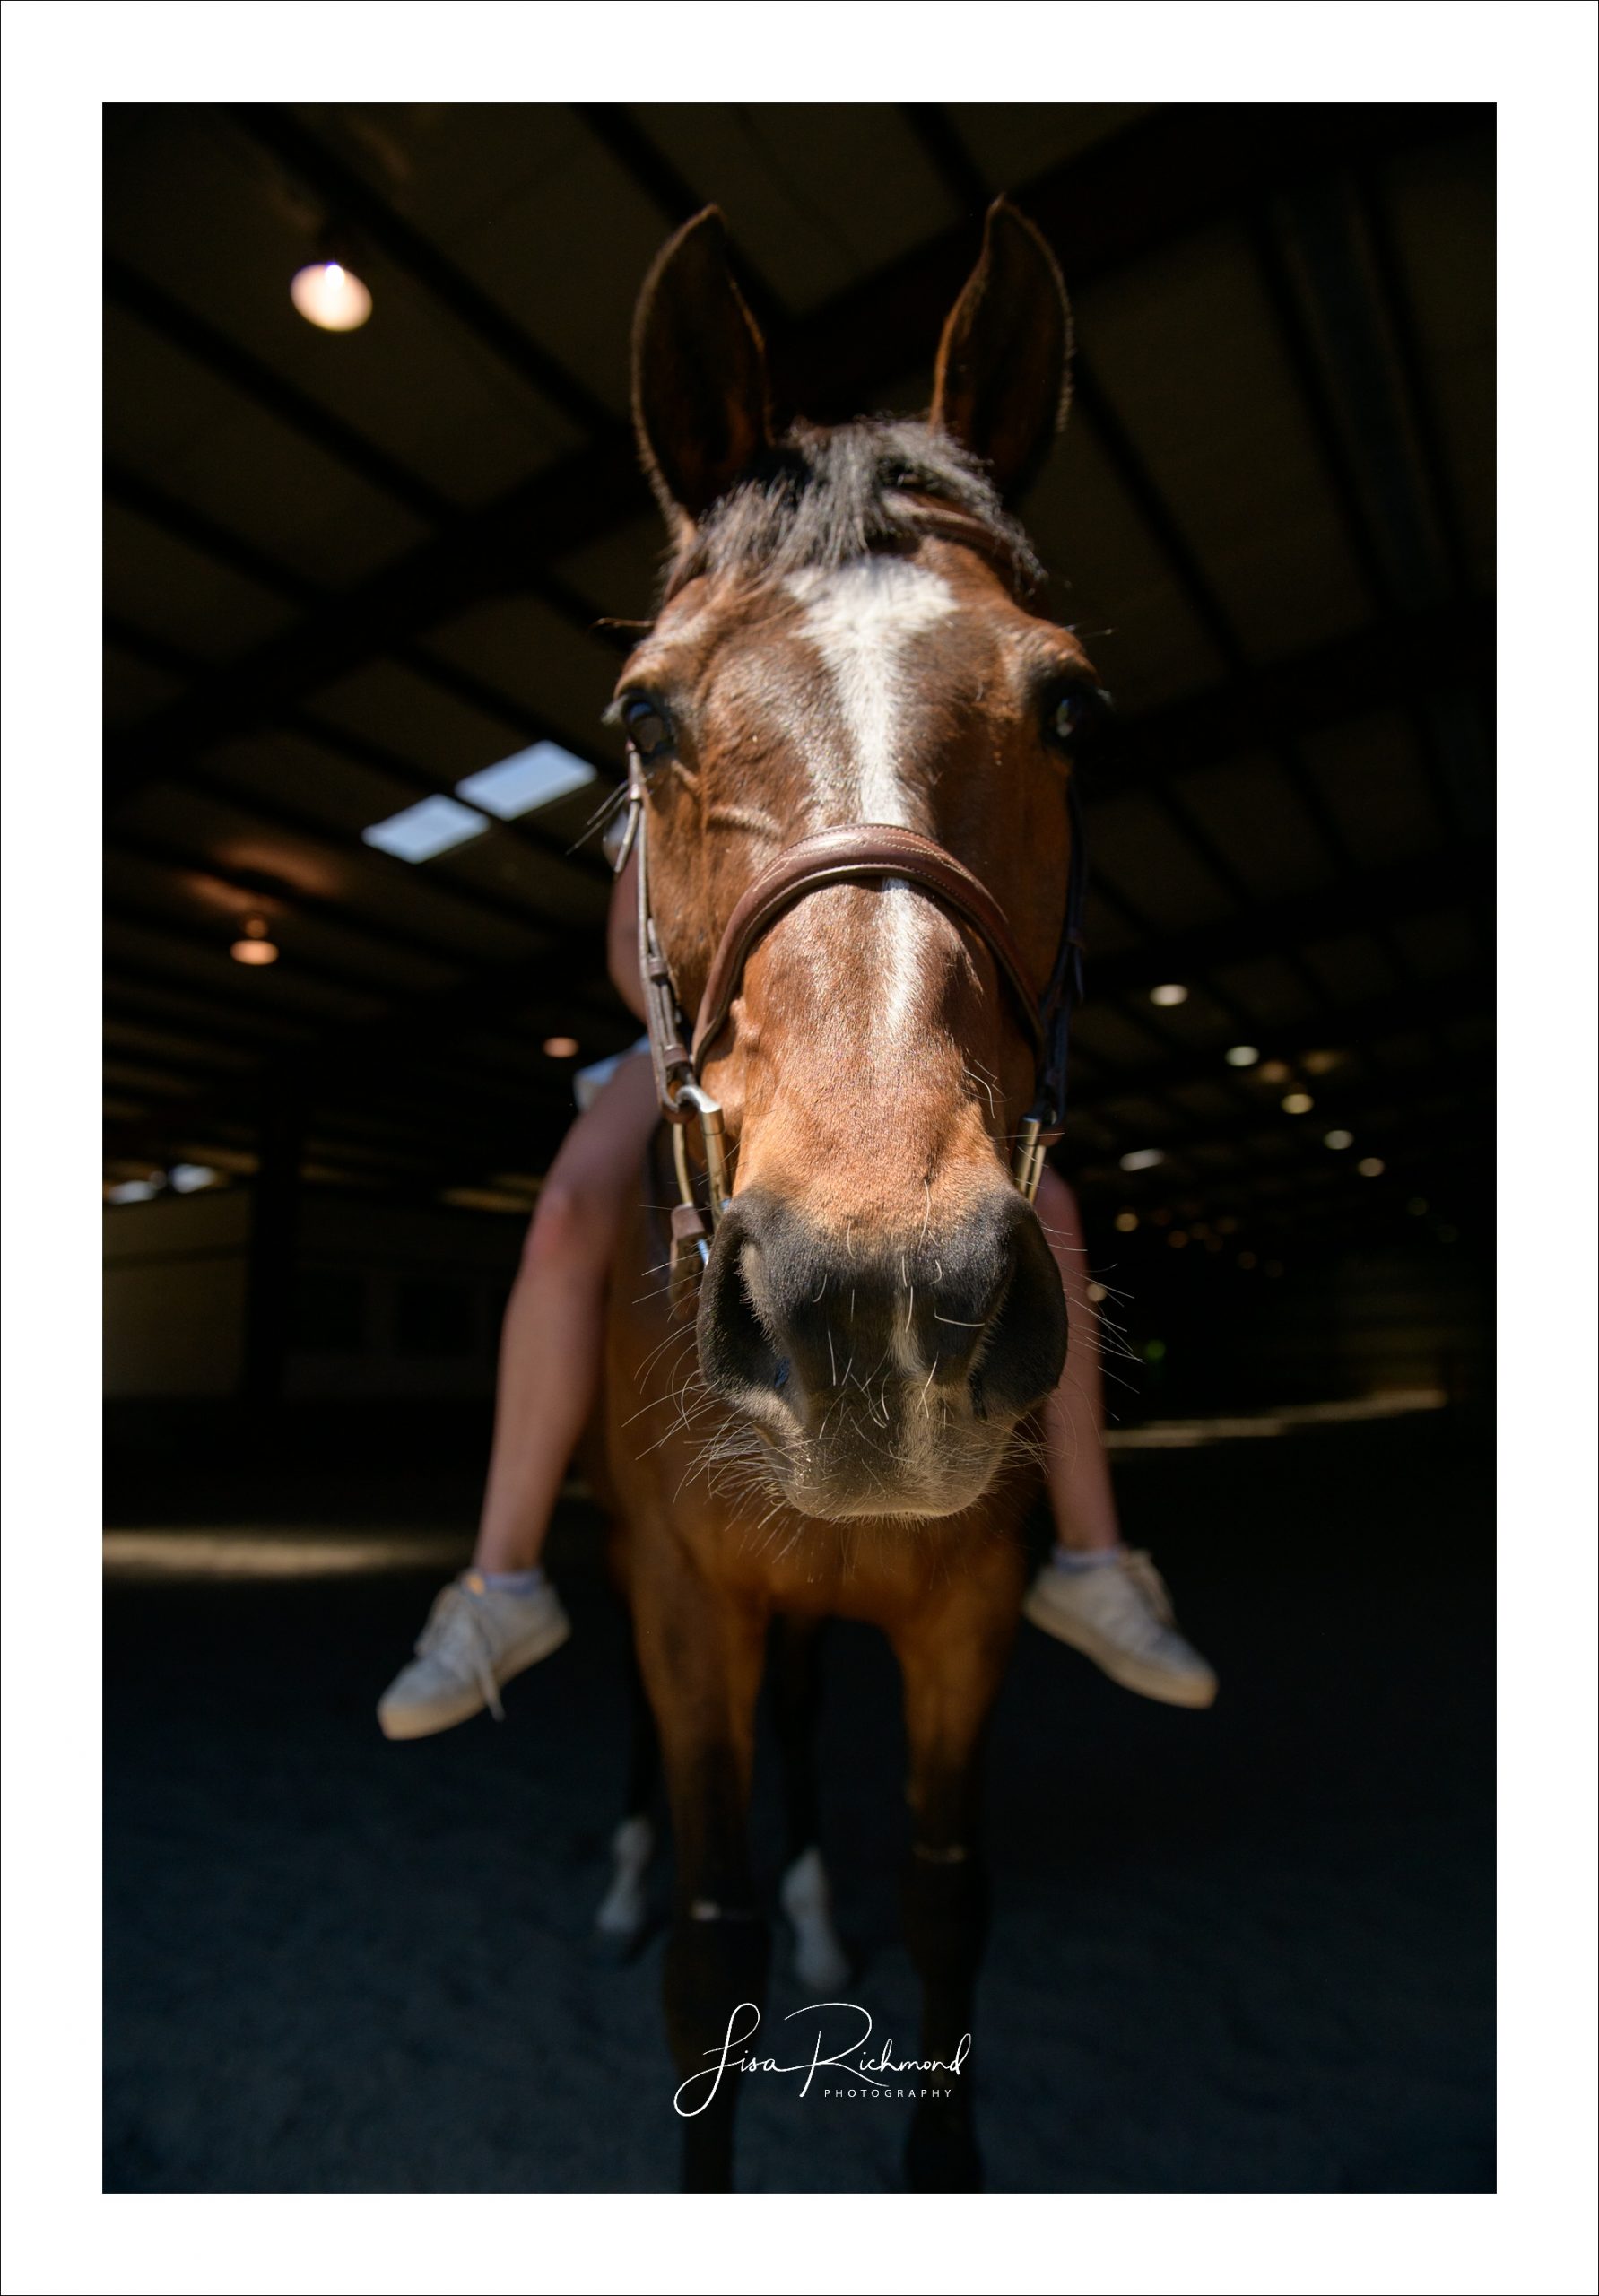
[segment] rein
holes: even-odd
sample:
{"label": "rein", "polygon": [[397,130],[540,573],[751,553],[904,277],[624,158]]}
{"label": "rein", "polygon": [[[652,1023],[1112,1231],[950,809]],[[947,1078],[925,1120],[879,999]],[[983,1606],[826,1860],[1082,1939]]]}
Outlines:
{"label": "rein", "polygon": [[[1012,1167],[1013,1182],[1030,1204],[1036,1199],[1048,1135],[1058,1127],[1065,1112],[1072,1016],[1083,991],[1085,852],[1075,778],[1066,784],[1071,842],[1065,921],[1055,962],[1041,991],[1034,988],[1004,911],[978,877],[936,841],[896,825],[855,823],[815,832],[785,847],[747,888],[726,923],[712,962],[697,1022],[691,1033],[680,1009],[650,903],[646,787],[639,761],[630,754],[626,833],[615,864],[619,874],[631,853],[637,856],[639,955],[649,1046],[661,1114],[671,1126],[680,1198],[670,1221],[673,1265],[691,1248],[708,1260],[711,1233],[729,1205],[722,1107],[700,1081],[704,1060],[727,1021],[752,950],[777,918],[812,892],[837,883],[893,880],[917,886],[971,927],[989,951],[1034,1043],[1035,1097],[1021,1128]],[[699,1204],[684,1135],[691,1120],[700,1126],[710,1223]]]}

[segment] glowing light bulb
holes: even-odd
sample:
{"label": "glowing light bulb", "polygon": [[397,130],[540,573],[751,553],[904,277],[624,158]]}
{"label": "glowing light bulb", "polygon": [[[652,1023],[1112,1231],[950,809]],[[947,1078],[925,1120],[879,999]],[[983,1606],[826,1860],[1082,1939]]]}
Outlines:
{"label": "glowing light bulb", "polygon": [[554,1059],[569,1059],[575,1057],[580,1048],[577,1039],[565,1035],[554,1035],[543,1040],[543,1050],[546,1056]]}
{"label": "glowing light bulb", "polygon": [[1314,1100],[1311,1095],[1301,1091],[1296,1091],[1284,1095],[1281,1102],[1281,1107],[1285,1113],[1297,1116],[1310,1112],[1314,1106]]}
{"label": "glowing light bulb", "polygon": [[1360,1161],[1357,1170],[1361,1176],[1370,1178],[1379,1177],[1386,1171],[1385,1161],[1376,1156],[1369,1156]]}
{"label": "glowing light bulb", "polygon": [[264,918],[253,917],[243,920],[240,937],[231,944],[230,954],[236,961],[251,966],[265,966],[275,962],[281,952],[270,938],[267,921]]}
{"label": "glowing light bulb", "polygon": [[1130,1209],[1122,1211],[1116,1215],[1114,1225],[1117,1231],[1126,1233],[1134,1232],[1139,1225],[1138,1214]]}
{"label": "glowing light bulb", "polygon": [[1353,1135],[1346,1129],[1335,1128],[1324,1135],[1324,1144],[1329,1150],[1343,1151],[1352,1145]]}
{"label": "glowing light bulb", "polygon": [[1246,1068],[1253,1066],[1259,1061],[1261,1056],[1257,1048],[1246,1044],[1240,1044],[1229,1048],[1225,1055],[1227,1064],[1238,1068]]}
{"label": "glowing light bulb", "polygon": [[1179,1006],[1187,1001],[1190,990],[1181,983],[1165,983],[1151,987],[1149,992],[1150,1001],[1154,1005],[1164,1008]]}
{"label": "glowing light bulb", "polygon": [[291,283],[291,297],[296,309],[311,324],[326,331],[349,332],[365,324],[372,310],[372,297],[367,286],[357,274],[335,260],[307,265],[295,274]]}

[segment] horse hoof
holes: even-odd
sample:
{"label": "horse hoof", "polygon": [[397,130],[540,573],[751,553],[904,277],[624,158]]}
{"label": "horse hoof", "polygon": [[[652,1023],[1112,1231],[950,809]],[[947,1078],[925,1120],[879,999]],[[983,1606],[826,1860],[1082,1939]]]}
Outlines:
{"label": "horse hoof", "polygon": [[915,2192],[977,2192],[984,2189],[981,2161],[966,2111],[933,2099],[919,2105],[912,2123],[905,2153],[908,2187]]}
{"label": "horse hoof", "polygon": [[591,1959],[599,1966],[623,1966],[636,1958],[658,1924],[651,1918],[645,1879],[655,1848],[655,1831],[647,1818],[636,1816],[624,1820],[615,1831],[611,1844],[613,1868],[610,1886],[595,1914],[590,1949]]}
{"label": "horse hoof", "polygon": [[852,1975],[852,1965],[833,1924],[830,1887],[819,1850],[812,1846],[792,1863],[780,1883],[779,1900],[793,1937],[792,1968],[798,1981],[818,1997],[834,1996]]}

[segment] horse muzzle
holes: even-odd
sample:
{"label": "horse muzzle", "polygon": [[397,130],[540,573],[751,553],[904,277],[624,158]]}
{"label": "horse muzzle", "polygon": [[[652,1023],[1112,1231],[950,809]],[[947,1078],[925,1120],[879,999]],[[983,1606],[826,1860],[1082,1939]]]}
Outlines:
{"label": "horse muzzle", "polygon": [[819,1226],[795,1204],[760,1187],[736,1196],[721,1222],[704,1275],[697,1328],[700,1365],[708,1387],[763,1439],[769,1475],[795,1508],[821,1518],[945,1516],[975,1503],[993,1480],[1018,1422],[1045,1399],[1060,1378],[1066,1349],[1066,1315],[1060,1281],[1035,1213],[1012,1186],[989,1190],[954,1224],[894,1241]]}

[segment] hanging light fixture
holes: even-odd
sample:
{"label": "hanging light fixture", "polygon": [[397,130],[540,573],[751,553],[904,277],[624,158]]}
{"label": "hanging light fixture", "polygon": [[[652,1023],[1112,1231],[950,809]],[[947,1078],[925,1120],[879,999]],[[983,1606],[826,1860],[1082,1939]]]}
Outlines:
{"label": "hanging light fixture", "polygon": [[267,919],[256,916],[245,918],[240,928],[240,937],[231,944],[230,954],[236,961],[251,966],[265,966],[275,962],[280,953],[279,948],[271,939]]}
{"label": "hanging light fixture", "polygon": [[335,244],[331,239],[324,240],[319,257],[296,272],[290,285],[293,306],[308,322],[327,332],[352,332],[365,324],[372,311],[372,298],[369,289],[352,264],[349,248]]}

